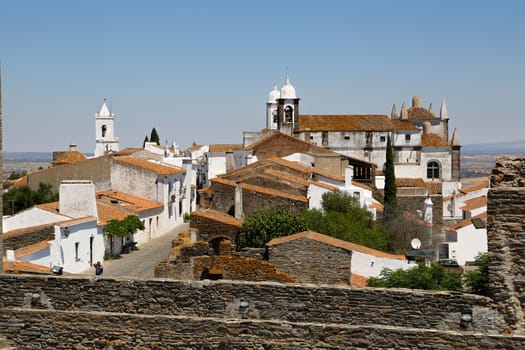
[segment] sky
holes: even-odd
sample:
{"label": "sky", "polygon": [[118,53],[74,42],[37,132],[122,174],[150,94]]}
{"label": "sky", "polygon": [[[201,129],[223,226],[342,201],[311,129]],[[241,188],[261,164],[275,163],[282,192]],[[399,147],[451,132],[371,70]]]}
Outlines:
{"label": "sky", "polygon": [[287,72],[300,100],[300,114],[389,114],[393,104],[411,103],[412,96],[419,95],[425,107],[432,103],[436,112],[445,98],[450,118],[450,130],[457,128],[462,144],[524,140],[525,125],[525,1],[444,0],[428,1],[389,0],[263,1],[170,1],[98,0],[82,1],[0,0],[0,56],[3,104],[3,146],[5,151],[64,151],[72,141],[81,152],[92,153],[95,148],[95,116],[106,98],[115,116],[115,132],[120,141],[120,148],[140,146],[155,126],[162,143],[174,143],[185,149],[193,144],[242,143],[242,131],[258,131],[264,128],[266,101],[274,83],[282,87]]}

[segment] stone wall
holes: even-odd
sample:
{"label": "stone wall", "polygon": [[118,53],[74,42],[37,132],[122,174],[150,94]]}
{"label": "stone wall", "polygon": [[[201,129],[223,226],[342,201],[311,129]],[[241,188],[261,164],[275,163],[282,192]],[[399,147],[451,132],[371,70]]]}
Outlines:
{"label": "stone wall", "polygon": [[10,342],[18,344],[20,349],[73,349],[82,350],[105,349],[198,349],[202,350],[215,349],[259,349],[263,350],[332,349],[489,349],[522,349],[525,345],[525,337],[451,331],[442,331],[384,326],[367,326],[351,324],[284,322],[268,320],[242,319],[230,319],[206,317],[123,314],[107,312],[33,310],[22,309],[0,309],[0,333],[6,334]]}
{"label": "stone wall", "polygon": [[209,242],[210,241],[217,237],[222,237],[227,238],[232,242],[236,242],[236,237],[242,223],[242,220],[231,217],[224,213],[213,211],[197,210],[192,213],[190,217],[190,228],[197,229],[198,235],[197,239]]}
{"label": "stone wall", "polygon": [[523,333],[525,329],[525,318],[524,314],[525,300],[525,170],[525,158],[513,158],[503,157],[497,159],[496,164],[491,176],[491,187],[488,193],[488,222],[487,226],[489,259],[489,284],[491,295],[506,315],[507,321],[515,332]]}
{"label": "stone wall", "polygon": [[304,238],[268,247],[269,253],[270,261],[278,270],[291,276],[303,283],[333,284],[346,285],[350,284],[351,268],[351,262],[352,252],[341,248],[328,245],[307,238]]}
{"label": "stone wall", "polygon": [[49,168],[41,171],[28,174],[28,186],[34,190],[37,190],[40,182],[50,184],[54,192],[58,192],[60,184],[62,180],[91,180],[95,185],[97,191],[103,191],[109,189],[111,185],[110,173],[111,163],[112,161],[111,156],[103,156],[97,158],[91,159],[77,163]]}
{"label": "stone wall", "polygon": [[[112,313],[144,315],[187,316],[222,318],[248,318],[286,322],[303,322],[363,325],[378,325],[424,329],[461,330],[461,314],[472,314],[473,320],[468,329],[490,333],[500,333],[505,327],[501,315],[491,308],[491,299],[474,295],[444,292],[433,292],[387,289],[358,288],[309,285],[285,284],[266,282],[204,281],[144,280],[100,278],[77,278],[65,276],[45,276],[1,275],[0,280],[0,307],[11,309],[43,309],[59,311],[92,311]],[[238,303],[243,300],[247,302],[246,307],[241,310]]]}
{"label": "stone wall", "polygon": [[35,244],[44,241],[50,241],[55,239],[55,229],[53,224],[49,225],[43,225],[27,229],[23,229],[15,230],[3,235],[4,250],[15,250]]}

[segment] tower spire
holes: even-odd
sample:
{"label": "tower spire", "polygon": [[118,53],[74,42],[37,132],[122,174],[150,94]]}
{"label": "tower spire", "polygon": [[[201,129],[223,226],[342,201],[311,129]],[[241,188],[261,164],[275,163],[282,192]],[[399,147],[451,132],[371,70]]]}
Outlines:
{"label": "tower spire", "polygon": [[440,111],[440,118],[444,120],[445,119],[449,119],[447,108],[446,106],[445,99],[443,99]]}
{"label": "tower spire", "polygon": [[398,117],[396,106],[397,105],[393,104],[391,112],[391,119],[397,119]]}
{"label": "tower spire", "polygon": [[408,120],[408,111],[406,107],[405,102],[403,102],[401,109],[401,115],[400,119],[403,120]]}

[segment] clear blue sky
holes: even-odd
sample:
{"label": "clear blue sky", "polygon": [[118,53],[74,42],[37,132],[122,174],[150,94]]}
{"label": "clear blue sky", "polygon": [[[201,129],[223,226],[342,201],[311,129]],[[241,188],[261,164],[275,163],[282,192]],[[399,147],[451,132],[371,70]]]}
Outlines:
{"label": "clear blue sky", "polygon": [[138,147],[155,126],[161,138],[188,148],[192,143],[242,143],[242,132],[265,128],[265,102],[274,82],[283,85],[286,69],[301,101],[301,114],[389,114],[393,103],[399,108],[403,101],[410,103],[412,95],[420,95],[424,106],[432,102],[437,112],[442,99],[446,99],[452,129],[457,126],[462,144],[525,139],[525,1],[244,1],[96,1],[20,1],[0,1],[0,57],[2,68],[4,127],[4,149],[8,151],[42,151],[65,150],[71,141],[76,142],[82,152],[94,152],[95,114],[107,97],[116,116],[116,132],[122,147]]}

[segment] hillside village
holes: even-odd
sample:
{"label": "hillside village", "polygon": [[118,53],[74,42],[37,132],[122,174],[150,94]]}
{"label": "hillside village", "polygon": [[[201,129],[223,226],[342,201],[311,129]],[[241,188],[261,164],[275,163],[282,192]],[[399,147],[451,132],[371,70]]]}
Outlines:
{"label": "hillside village", "polygon": [[[418,261],[453,261],[463,268],[469,265],[479,253],[487,252],[487,182],[465,185],[461,183],[460,172],[461,145],[458,131],[449,132],[449,113],[444,100],[437,114],[431,103],[428,108],[422,106],[421,98],[415,95],[410,106],[403,102],[399,114],[394,103],[390,115],[304,115],[299,113],[300,99],[287,76],[284,85],[271,90],[266,103],[265,128],[259,131],[243,131],[240,144],[202,144],[183,149],[175,143],[163,146],[153,142],[145,142],[144,147],[119,149],[118,118],[104,101],[95,116],[94,157],[85,157],[73,143],[66,152],[55,152],[51,167],[30,173],[15,182],[13,187],[26,185],[35,190],[43,182],[59,193],[59,201],[38,205],[15,214],[3,216],[4,270],[13,273],[56,274],[93,274],[93,263],[126,252],[133,254],[133,249],[170,231],[189,220],[190,230],[179,235],[167,260],[154,270],[157,277],[194,280],[205,279],[292,282],[346,285],[365,287],[368,277],[378,277],[383,269],[409,269]],[[384,165],[386,161],[387,139],[391,139],[394,155],[397,196],[405,211],[405,215],[426,228],[422,246],[407,245],[405,251],[392,254],[310,231],[272,239],[261,249],[237,249],[237,235],[244,219],[262,209],[279,206],[293,213],[322,208],[322,194],[338,191],[349,193],[379,221],[383,218],[382,192],[385,186]],[[130,215],[137,216],[144,227],[135,233],[124,237],[108,237],[103,229],[113,220],[122,220]]]}

